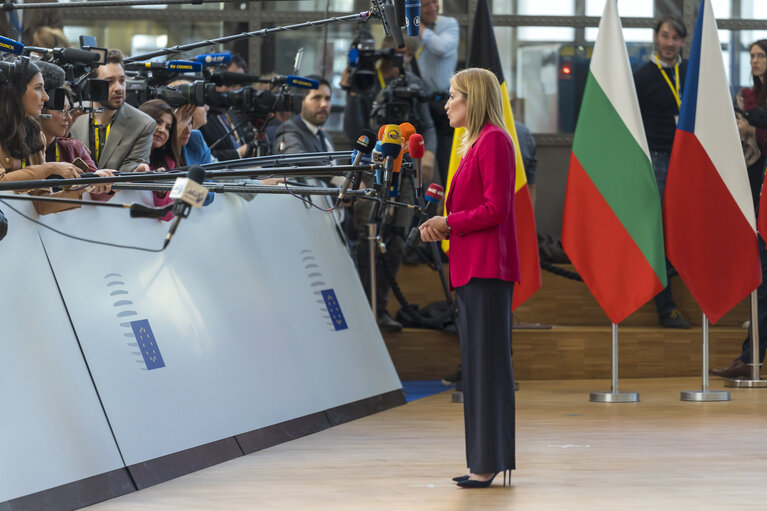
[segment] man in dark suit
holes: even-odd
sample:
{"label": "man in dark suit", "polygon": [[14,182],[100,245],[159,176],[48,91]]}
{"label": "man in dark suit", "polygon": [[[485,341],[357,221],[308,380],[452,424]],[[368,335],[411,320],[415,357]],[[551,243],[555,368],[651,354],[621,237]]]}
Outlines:
{"label": "man in dark suit", "polygon": [[329,117],[331,105],[331,89],[328,81],[316,75],[308,77],[321,83],[318,89],[311,89],[304,97],[301,104],[301,114],[281,124],[275,135],[274,152],[282,154],[295,154],[317,152],[325,152],[334,150],[332,142],[330,138],[322,127]]}
{"label": "man in dark suit", "polygon": [[[42,26],[62,29],[63,25],[58,9],[17,9],[0,13],[0,35],[19,41],[26,45],[31,45],[33,41],[33,35],[36,29]],[[50,1],[48,0],[25,0],[24,3],[40,3]]]}

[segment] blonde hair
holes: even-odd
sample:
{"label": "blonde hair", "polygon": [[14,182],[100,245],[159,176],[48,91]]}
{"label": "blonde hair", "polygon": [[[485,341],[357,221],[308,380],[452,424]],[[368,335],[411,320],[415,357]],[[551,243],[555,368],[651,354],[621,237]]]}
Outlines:
{"label": "blonde hair", "polygon": [[505,128],[501,87],[495,74],[488,70],[480,68],[469,68],[456,73],[450,80],[452,87],[466,98],[466,132],[463,136],[461,143],[458,149],[459,154],[463,155],[479,136],[482,129],[486,123],[490,123],[501,128]]}

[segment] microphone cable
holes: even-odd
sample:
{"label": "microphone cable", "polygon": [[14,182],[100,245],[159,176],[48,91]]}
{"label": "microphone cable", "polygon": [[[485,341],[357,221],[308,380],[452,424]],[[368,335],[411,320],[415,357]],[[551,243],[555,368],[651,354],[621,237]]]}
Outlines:
{"label": "microphone cable", "polygon": [[166,247],[162,247],[158,249],[153,249],[142,247],[128,245],[124,245],[101,241],[84,238],[66,233],[43,223],[21,212],[4,200],[0,199],[0,202],[20,216],[31,222],[47,229],[53,232],[68,238],[79,241],[116,248],[126,249],[156,253],[164,251]]}

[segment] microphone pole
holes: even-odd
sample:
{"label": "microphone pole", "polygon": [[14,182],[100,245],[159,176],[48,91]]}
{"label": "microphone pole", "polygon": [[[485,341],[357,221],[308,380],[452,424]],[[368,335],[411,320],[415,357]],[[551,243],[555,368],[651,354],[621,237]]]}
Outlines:
{"label": "microphone pole", "polygon": [[0,201],[7,200],[21,200],[26,201],[59,203],[75,205],[84,205],[125,209],[129,209],[131,218],[160,218],[166,215],[171,210],[172,205],[159,208],[150,207],[139,203],[134,203],[130,204],[66,198],[42,196],[35,196],[20,194],[0,194]]}
{"label": "microphone pole", "polygon": [[[166,0],[162,1],[154,0],[97,0],[88,2],[87,7],[124,7],[154,5],[174,5],[181,4],[196,5],[208,3],[218,3],[222,2],[227,3],[241,2],[241,0]],[[83,5],[76,3],[69,3],[47,2],[29,4],[29,3],[16,4],[8,2],[0,5],[3,11],[49,9],[83,8]]]}

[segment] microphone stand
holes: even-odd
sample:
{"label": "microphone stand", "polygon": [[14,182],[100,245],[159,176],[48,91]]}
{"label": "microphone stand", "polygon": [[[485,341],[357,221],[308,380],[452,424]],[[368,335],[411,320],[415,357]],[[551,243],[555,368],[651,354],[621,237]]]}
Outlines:
{"label": "microphone stand", "polygon": [[[96,0],[94,1],[88,1],[87,7],[124,7],[154,5],[171,5],[184,4],[199,5],[207,3],[218,3],[223,2],[228,3],[241,2],[241,0],[166,0],[162,1],[154,0]],[[28,4],[30,3],[15,4],[11,2],[0,4],[3,11],[46,9],[83,8],[83,5],[76,2],[70,3],[47,2]]]}

